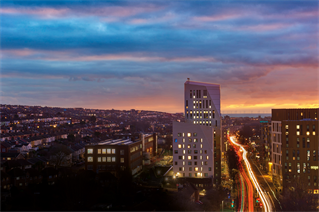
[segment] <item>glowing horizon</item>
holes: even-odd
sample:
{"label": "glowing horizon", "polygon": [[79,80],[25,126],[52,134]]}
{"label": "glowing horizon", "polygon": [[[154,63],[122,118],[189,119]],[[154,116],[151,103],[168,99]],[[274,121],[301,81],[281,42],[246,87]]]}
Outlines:
{"label": "glowing horizon", "polygon": [[185,0],[176,2],[144,1],[68,1],[63,3],[58,1],[3,1],[0,8],[1,22],[1,80],[0,95],[2,104],[36,105],[74,108],[78,107],[95,109],[144,110],[158,111],[174,113],[183,111],[184,103],[183,95],[184,83],[188,78],[197,81],[221,84],[221,113],[271,113],[272,108],[319,108],[319,61],[318,49],[319,3],[314,1],[293,2],[279,1],[274,2],[250,1],[215,2],[201,1],[194,2]]}

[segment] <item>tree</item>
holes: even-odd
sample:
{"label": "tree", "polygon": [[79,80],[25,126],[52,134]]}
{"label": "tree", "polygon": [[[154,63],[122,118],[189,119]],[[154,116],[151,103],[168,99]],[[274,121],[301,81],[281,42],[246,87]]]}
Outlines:
{"label": "tree", "polygon": [[233,181],[235,177],[235,173],[231,170],[235,169],[238,170],[238,160],[237,156],[238,157],[233,147],[232,147],[228,149],[226,153],[227,157],[227,163],[229,171],[229,173],[231,173],[232,177]]}
{"label": "tree", "polygon": [[318,206],[318,202],[317,204],[318,198],[314,194],[308,193],[307,189],[307,185],[299,180],[295,180],[297,181],[292,182],[291,186],[288,188],[284,189],[284,194],[282,196],[281,204],[283,208],[283,211],[317,211],[316,207]]}
{"label": "tree", "polygon": [[243,144],[247,144],[248,142],[249,137],[252,137],[253,135],[253,133],[251,127],[247,125],[244,125],[242,129],[239,132],[239,137],[238,139],[239,143]]}
{"label": "tree", "polygon": [[74,142],[75,141],[75,137],[74,134],[69,134],[67,137],[68,140]]}
{"label": "tree", "polygon": [[55,168],[56,168],[60,166],[64,163],[66,163],[67,159],[67,157],[73,152],[65,145],[59,144],[55,144],[57,145],[52,146],[49,152],[50,156],[50,162],[54,164]]}

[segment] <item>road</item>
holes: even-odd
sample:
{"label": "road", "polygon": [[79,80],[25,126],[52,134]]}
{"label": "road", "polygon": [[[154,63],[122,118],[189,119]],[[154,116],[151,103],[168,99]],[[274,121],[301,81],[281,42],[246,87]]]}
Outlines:
{"label": "road", "polygon": [[259,169],[255,162],[249,156],[249,160],[252,165],[252,168],[256,176],[256,177],[262,188],[262,189],[266,190],[267,193],[272,203],[274,211],[276,210],[274,209],[282,210],[282,208],[278,197],[278,193],[276,196],[275,187],[273,184],[270,176],[266,174],[266,172]]}
{"label": "road", "polygon": [[[243,176],[243,178],[245,174],[247,178],[247,180],[252,182],[256,190],[259,197],[260,197],[263,208],[265,212],[272,212],[273,210],[272,203],[268,195],[261,187],[256,178],[254,173],[253,172],[252,167],[248,159],[247,160],[247,155],[248,153],[243,146],[236,142],[236,140],[235,136],[231,136],[230,138],[230,142],[234,145],[238,147],[239,147],[240,150],[239,150],[242,154],[242,158],[240,159],[244,161],[244,163],[245,167],[248,174],[247,175],[246,174],[244,170],[240,172]],[[251,198],[253,198],[253,191],[251,194],[249,188],[249,183],[247,183],[248,187],[248,191],[246,196],[248,204],[248,209],[249,211],[253,211],[253,201],[251,201]],[[245,169],[240,169],[243,170]]]}

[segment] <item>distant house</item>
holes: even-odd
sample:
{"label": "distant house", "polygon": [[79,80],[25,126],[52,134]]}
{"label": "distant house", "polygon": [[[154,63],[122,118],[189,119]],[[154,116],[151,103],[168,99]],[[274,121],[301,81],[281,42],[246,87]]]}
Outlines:
{"label": "distant house", "polygon": [[79,143],[81,144],[76,144],[71,146],[71,148],[73,151],[72,156],[72,160],[75,161],[80,159],[80,157],[82,158],[84,157],[85,149],[85,144]]}
{"label": "distant house", "polygon": [[7,153],[9,149],[13,148],[15,146],[13,144],[6,142],[2,142],[1,145],[1,153]]}
{"label": "distant house", "polygon": [[46,157],[42,156],[43,157],[37,157],[28,159],[28,162],[32,164],[33,167],[38,167],[36,168],[41,169],[48,166],[46,165],[49,165],[49,161]]}
{"label": "distant house", "polygon": [[1,153],[1,161],[14,160],[20,159],[24,159],[24,156],[22,154],[18,153]]}
{"label": "distant house", "polygon": [[[6,172],[2,171],[1,172],[1,190],[4,189],[6,189],[4,190],[10,189],[10,183],[11,185],[10,177]],[[1,197],[3,193],[1,191]]]}
{"label": "distant house", "polygon": [[22,159],[19,159],[15,160],[8,160],[1,165],[6,168],[6,171],[8,171],[15,168],[19,168],[23,170],[31,168],[31,166],[32,164],[26,160]]}
{"label": "distant house", "polygon": [[34,168],[30,168],[25,171],[25,177],[28,183],[31,184],[38,184],[42,182],[42,176],[40,172],[36,169]]}
{"label": "distant house", "polygon": [[9,177],[10,175],[11,184],[14,186],[19,187],[23,187],[27,186],[27,183],[25,179],[25,174],[23,170],[19,168],[13,168],[15,169],[11,169],[8,173]]}
{"label": "distant house", "polygon": [[52,185],[55,184],[56,181],[58,176],[58,172],[55,168],[51,167],[46,167],[48,168],[43,169],[41,173],[43,177],[43,181],[47,181],[48,183],[48,185]]}
{"label": "distant house", "polygon": [[42,145],[42,137],[38,136],[36,137],[30,138],[32,147],[36,147],[37,146]]}

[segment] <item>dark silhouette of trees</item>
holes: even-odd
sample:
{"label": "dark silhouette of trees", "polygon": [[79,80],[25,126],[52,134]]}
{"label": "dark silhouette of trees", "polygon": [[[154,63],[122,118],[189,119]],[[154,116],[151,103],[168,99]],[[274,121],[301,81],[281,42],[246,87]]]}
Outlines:
{"label": "dark silhouette of trees", "polygon": [[235,169],[238,170],[238,157],[233,147],[231,147],[227,150],[226,154],[227,158],[227,163],[229,171],[230,174],[231,172],[231,174],[233,181],[235,177],[235,173],[231,170]]}
{"label": "dark silhouette of trees", "polygon": [[64,163],[65,163],[67,158],[71,153],[72,151],[65,145],[59,144],[55,144],[57,145],[52,146],[49,151],[50,158],[50,162],[54,164],[55,168],[59,167],[60,166]]}
{"label": "dark silhouette of trees", "polygon": [[317,206],[318,208],[318,200],[317,196],[307,192],[307,185],[299,180],[297,180],[292,183],[290,187],[285,189],[280,202],[283,208],[283,211],[318,211]]}
{"label": "dark silhouette of trees", "polygon": [[67,137],[68,140],[72,142],[76,141],[75,140],[75,138],[74,134],[69,134]]}

